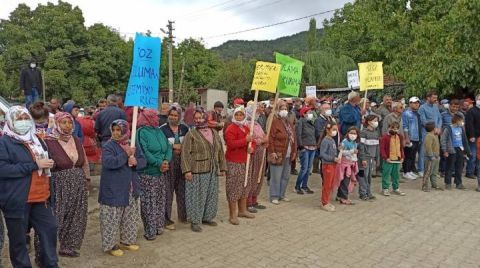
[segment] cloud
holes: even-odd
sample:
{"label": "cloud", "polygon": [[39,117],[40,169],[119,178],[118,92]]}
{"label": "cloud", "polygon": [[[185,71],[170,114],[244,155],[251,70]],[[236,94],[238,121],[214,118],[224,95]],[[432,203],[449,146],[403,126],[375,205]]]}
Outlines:
{"label": "cloud", "polygon": [[[308,29],[308,19],[298,21],[269,28],[233,35],[212,38],[212,36],[253,28],[300,17],[327,10],[341,7],[350,0],[338,0],[334,1],[320,0],[214,0],[207,1],[197,0],[145,0],[125,1],[103,0],[68,0],[69,3],[82,9],[87,27],[97,22],[102,23],[116,29],[128,38],[134,36],[134,32],[143,32],[150,30],[154,35],[163,36],[159,28],[164,28],[169,19],[176,21],[174,34],[178,42],[188,37],[204,38],[208,47],[215,46],[232,39],[256,40],[271,39],[293,34]],[[2,0],[2,7],[0,11],[0,19],[6,19],[19,3],[25,3],[33,9],[39,4],[46,4],[47,0]],[[321,26],[322,19],[330,17],[332,13],[317,17],[317,27]]]}

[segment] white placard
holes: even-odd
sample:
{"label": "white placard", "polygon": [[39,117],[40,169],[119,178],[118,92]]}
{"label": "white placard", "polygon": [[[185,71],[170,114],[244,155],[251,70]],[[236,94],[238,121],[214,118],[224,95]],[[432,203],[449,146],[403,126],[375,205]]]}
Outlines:
{"label": "white placard", "polygon": [[347,72],[347,76],[348,88],[353,89],[357,89],[360,87],[359,74],[358,70],[353,70],[355,71],[349,71]]}
{"label": "white placard", "polygon": [[307,98],[309,96],[316,97],[316,86],[306,86],[306,94]]}

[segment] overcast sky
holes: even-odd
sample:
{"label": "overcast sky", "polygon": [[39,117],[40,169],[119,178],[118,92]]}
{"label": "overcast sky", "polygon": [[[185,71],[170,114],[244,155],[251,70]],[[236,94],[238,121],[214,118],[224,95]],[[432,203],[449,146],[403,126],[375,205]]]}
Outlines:
{"label": "overcast sky", "polygon": [[[165,28],[168,20],[172,20],[176,22],[174,26],[176,41],[180,41],[188,37],[203,38],[207,47],[217,46],[228,40],[258,40],[273,39],[307,30],[309,18],[273,27],[232,35],[217,37],[220,35],[240,31],[298,18],[341,7],[352,0],[127,0],[123,1],[113,0],[67,0],[70,4],[80,7],[83,12],[87,26],[100,22],[116,29],[123,35],[130,38],[136,32],[144,32],[149,30],[156,36],[163,36],[159,28]],[[25,3],[33,9],[40,3],[44,4],[48,2],[43,0],[0,0],[0,19],[6,19],[19,3]],[[316,16],[318,29],[323,20],[332,16],[333,12],[328,14]]]}

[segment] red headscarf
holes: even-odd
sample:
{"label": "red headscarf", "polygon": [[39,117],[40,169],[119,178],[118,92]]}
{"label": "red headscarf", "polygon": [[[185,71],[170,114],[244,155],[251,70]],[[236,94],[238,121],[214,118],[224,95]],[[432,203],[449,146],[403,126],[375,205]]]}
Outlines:
{"label": "red headscarf", "polygon": [[153,109],[144,109],[140,111],[139,112],[137,122],[137,126],[140,127],[144,126],[159,127],[159,117],[157,111]]}

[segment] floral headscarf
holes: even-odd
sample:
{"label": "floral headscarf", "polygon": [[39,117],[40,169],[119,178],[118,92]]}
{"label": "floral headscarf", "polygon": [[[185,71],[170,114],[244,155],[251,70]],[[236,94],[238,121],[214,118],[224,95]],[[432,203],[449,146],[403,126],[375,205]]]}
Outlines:
{"label": "floral headscarf", "polygon": [[145,126],[158,127],[159,125],[159,117],[157,111],[153,109],[142,109],[139,113],[137,118],[137,126],[140,127]]}
{"label": "floral headscarf", "polygon": [[194,114],[195,115],[197,113],[201,113],[203,118],[204,119],[202,123],[193,122],[195,123],[195,128],[198,129],[204,129],[208,128],[208,116],[203,107],[198,106],[200,107],[196,107]]}
{"label": "floral headscarf", "polygon": [[110,128],[111,133],[113,133],[113,127],[116,126],[120,127],[121,131],[121,135],[122,135],[120,139],[114,139],[113,134],[110,139],[116,142],[123,147],[125,151],[124,145],[125,146],[129,146],[130,136],[130,130],[129,123],[126,121],[122,119],[118,119],[116,120],[115,120],[111,123]]}
{"label": "floral headscarf", "polygon": [[[64,112],[57,112],[54,116],[54,120],[55,124],[51,135],[50,136],[56,139],[58,139],[64,141],[68,141],[72,136],[72,134],[74,130],[74,121],[73,117],[70,113]],[[68,133],[64,131],[60,128],[60,122],[65,118],[69,119],[72,123],[72,129],[70,133]]]}
{"label": "floral headscarf", "polygon": [[247,119],[245,115],[244,119],[241,121],[237,121],[235,118],[235,114],[238,112],[240,112],[246,115],[245,111],[245,108],[242,106],[238,106],[240,107],[235,108],[234,113],[233,111],[232,123],[236,124],[238,126],[245,126],[246,124]]}
{"label": "floral headscarf", "polygon": [[[6,121],[5,125],[3,129],[3,134],[9,136],[14,139],[21,142],[27,144],[36,157],[48,157],[48,153],[44,150],[40,141],[36,135],[35,125],[33,119],[28,111],[25,107],[21,106],[12,106],[8,111],[6,115]],[[31,123],[31,127],[29,131],[22,135],[17,133],[14,126],[18,116],[22,115],[25,114],[29,116]]]}

